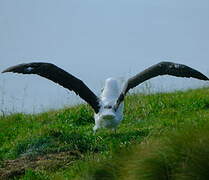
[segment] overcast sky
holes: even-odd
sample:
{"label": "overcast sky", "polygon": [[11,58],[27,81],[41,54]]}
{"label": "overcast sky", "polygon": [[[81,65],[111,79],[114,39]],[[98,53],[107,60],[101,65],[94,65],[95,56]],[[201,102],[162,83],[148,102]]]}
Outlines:
{"label": "overcast sky", "polygon": [[[0,71],[12,65],[23,63],[40,61],[54,63],[82,80],[98,95],[105,79],[112,76],[122,78],[127,78],[141,71],[147,67],[163,60],[176,62],[186,64],[199,70],[209,76],[209,0],[203,0],[104,0],[6,0],[0,0]],[[53,83],[40,77],[33,75],[18,75],[9,73],[0,75],[0,109],[9,112],[36,112],[46,110],[50,108],[60,108],[66,105],[77,103],[80,99],[76,95]],[[166,76],[161,78],[156,78],[150,82],[151,86],[154,90],[179,90],[189,88],[195,88],[201,86],[208,86],[208,83],[202,82],[192,79],[175,78]]]}

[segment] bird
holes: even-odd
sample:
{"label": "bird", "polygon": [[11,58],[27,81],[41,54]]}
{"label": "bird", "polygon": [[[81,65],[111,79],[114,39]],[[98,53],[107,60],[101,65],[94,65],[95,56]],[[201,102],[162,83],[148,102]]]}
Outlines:
{"label": "bird", "polygon": [[88,87],[83,81],[55,65],[51,63],[41,62],[36,62],[20,64],[5,69],[2,73],[11,72],[15,73],[28,74],[35,74],[41,76],[50,80],[74,92],[78,95],[92,107],[94,111],[94,116],[95,124],[93,128],[94,133],[101,128],[105,128],[115,130],[123,119],[124,100],[126,95],[129,90],[150,79],[158,76],[165,75],[169,75],[179,77],[194,78],[207,81],[209,80],[209,78],[197,70],[183,64],[174,63],[174,62],[163,61],[158,63],[151,66],[125,81],[121,87],[117,79],[112,77],[105,80],[104,87],[100,96],[95,95]]}

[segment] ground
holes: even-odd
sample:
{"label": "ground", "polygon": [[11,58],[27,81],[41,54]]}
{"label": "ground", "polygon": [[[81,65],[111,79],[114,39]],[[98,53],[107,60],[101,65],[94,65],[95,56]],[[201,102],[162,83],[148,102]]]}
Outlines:
{"label": "ground", "polygon": [[[100,130],[94,135],[92,128],[94,126],[93,113],[92,109],[87,105],[80,105],[59,110],[46,112],[38,114],[13,114],[0,117],[0,179],[106,179],[146,179],[156,179],[157,175],[161,179],[170,179],[177,177],[176,179],[187,179],[193,177],[203,179],[209,177],[205,168],[209,168],[207,158],[209,154],[206,150],[209,149],[207,143],[209,135],[208,129],[209,125],[209,88],[195,89],[197,90],[178,91],[170,93],[142,94],[133,94],[126,97],[125,104],[124,120],[118,128],[116,133],[105,129]],[[194,168],[192,175],[186,172]],[[196,167],[192,162],[198,162],[199,168]],[[178,167],[184,167],[184,172],[180,171]],[[200,172],[194,171],[201,168]],[[182,158],[184,154],[187,159]],[[161,172],[161,176],[156,172]]]}

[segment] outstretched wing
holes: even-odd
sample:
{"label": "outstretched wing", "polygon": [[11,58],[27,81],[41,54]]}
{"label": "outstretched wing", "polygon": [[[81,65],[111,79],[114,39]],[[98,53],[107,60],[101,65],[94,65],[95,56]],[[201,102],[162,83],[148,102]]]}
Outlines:
{"label": "outstretched wing", "polygon": [[69,73],[51,63],[29,63],[27,64],[21,64],[14,66],[10,67],[2,72],[2,73],[9,72],[19,73],[26,74],[36,74],[46,78],[68,89],[73,91],[88,103],[94,109],[97,114],[98,112],[100,107],[98,98],[81,80],[75,77]]}
{"label": "outstretched wing", "polygon": [[139,73],[133,77],[129,79],[128,80],[125,84],[125,85],[116,103],[115,108],[116,110],[122,101],[123,101],[126,94],[129,90],[135,87],[141,83],[147,80],[155,77],[161,75],[170,75],[180,77],[185,77],[189,78],[191,77],[202,80],[209,80],[205,75],[198,71],[192,68],[182,64],[178,64],[171,62],[161,62],[157,64],[150,67]]}

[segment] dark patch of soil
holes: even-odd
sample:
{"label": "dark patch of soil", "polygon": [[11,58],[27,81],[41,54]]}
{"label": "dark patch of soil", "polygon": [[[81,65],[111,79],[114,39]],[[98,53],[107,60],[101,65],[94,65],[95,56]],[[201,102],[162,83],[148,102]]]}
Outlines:
{"label": "dark patch of soil", "polygon": [[46,170],[52,171],[56,169],[68,167],[70,165],[76,160],[81,158],[82,156],[81,152],[75,151],[69,151],[65,152],[62,152],[44,155],[40,155],[35,157],[24,156],[14,160],[7,160],[2,163],[0,169],[0,179],[4,180],[12,178],[19,176],[24,175],[26,170],[29,169],[39,170],[43,170],[48,169]]}

